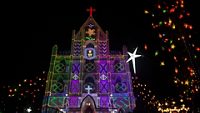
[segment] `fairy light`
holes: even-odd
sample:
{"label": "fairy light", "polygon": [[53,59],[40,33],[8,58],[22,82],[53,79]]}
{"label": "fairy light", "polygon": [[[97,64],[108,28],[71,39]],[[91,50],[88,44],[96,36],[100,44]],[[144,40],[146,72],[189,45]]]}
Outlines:
{"label": "fairy light", "polygon": [[[156,6],[156,8],[153,12],[146,9],[147,15],[151,15],[154,21],[151,23],[152,29],[156,31],[157,40],[160,40],[160,48],[156,48],[154,51],[154,57],[159,58],[164,58],[165,56],[162,57],[162,55],[168,54],[171,58],[173,62],[171,67],[173,71],[171,76],[175,79],[172,81],[179,90],[181,88],[180,93],[177,97],[173,97],[164,99],[152,98],[154,92],[145,92],[145,90],[149,90],[148,87],[142,88],[142,83],[136,85],[137,88],[142,95],[138,95],[142,98],[145,98],[145,101],[150,105],[154,106],[161,112],[188,112],[190,109],[190,104],[192,100],[193,95],[197,94],[199,91],[198,83],[199,79],[198,75],[200,71],[193,65],[199,61],[200,49],[195,43],[189,44],[193,36],[187,32],[193,30],[193,26],[188,22],[184,22],[184,19],[190,16],[189,12],[185,10],[184,0],[176,0],[171,2],[159,1]],[[167,67],[168,62],[164,59],[160,59],[160,67]],[[143,49],[147,51],[152,49],[150,45],[148,45],[148,50],[144,48],[147,44],[146,42]],[[170,32],[162,30],[162,28],[168,29]],[[157,18],[160,16],[164,16],[166,18]],[[186,33],[183,31],[187,31]],[[184,50],[186,51],[184,54]]]}
{"label": "fairy light", "polygon": [[[46,73],[42,73],[41,75],[40,74],[37,76],[33,76],[36,78],[30,79],[25,79],[21,81],[18,81],[18,83],[13,82],[12,84],[8,84],[6,89],[6,87],[3,89],[7,90],[7,97],[3,97],[7,100],[9,99],[13,101],[19,103],[16,106],[16,112],[21,109],[24,109],[24,107],[23,103],[28,101],[29,99],[29,103],[33,103],[30,105],[34,107],[31,108],[32,111],[30,111],[28,112],[33,112],[33,111],[38,112],[40,111],[40,107],[42,107],[38,105],[38,102],[42,100],[41,99],[39,100],[36,99],[42,98],[45,88],[43,87],[46,82],[46,80],[44,79],[38,80],[39,76],[47,76],[46,75]],[[28,108],[24,110],[27,112],[26,110],[30,110]],[[6,101],[2,101],[3,103],[6,103]]]}

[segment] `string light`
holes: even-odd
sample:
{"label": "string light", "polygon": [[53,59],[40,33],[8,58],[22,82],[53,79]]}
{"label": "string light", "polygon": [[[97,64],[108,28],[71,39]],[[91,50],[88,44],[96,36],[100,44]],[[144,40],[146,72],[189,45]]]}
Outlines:
{"label": "string light", "polygon": [[[149,15],[153,18],[153,22],[151,23],[152,29],[158,34],[154,36],[159,37],[156,40],[160,41],[160,48],[156,48],[154,51],[154,55],[156,59],[160,58],[160,66],[168,66],[168,63],[172,63],[169,68],[173,69],[169,71],[174,79],[172,82],[178,89],[180,93],[176,98],[169,97],[164,99],[153,97],[155,96],[149,87],[143,87],[143,83],[139,82],[139,79],[134,81],[134,87],[138,90],[139,94],[138,98],[143,98],[142,100],[146,102],[147,104],[155,107],[159,111],[164,113],[165,112],[173,113],[174,112],[187,112],[190,110],[191,104],[188,104],[193,101],[192,97],[199,92],[199,78],[198,74],[200,74],[199,67],[198,69],[199,64],[198,63],[200,60],[198,56],[200,56],[200,47],[195,44],[191,42],[192,36],[189,31],[193,30],[193,26],[188,22],[184,22],[190,15],[189,11],[185,11],[184,0],[176,0],[168,2],[163,1],[159,1],[156,6],[156,10],[152,11],[145,9],[145,14]],[[144,50],[147,52],[153,49],[148,44],[148,51],[146,48],[147,42],[144,45]],[[164,61],[166,60],[162,58],[168,58],[169,61]]]}
{"label": "string light", "polygon": [[[33,77],[36,77],[32,79],[25,79],[21,81],[17,82],[19,83],[13,83],[6,86],[8,87],[2,87],[8,92],[7,97],[6,99],[4,96],[5,100],[6,101],[2,101],[1,105],[4,104],[8,103],[7,102],[6,100],[12,100],[14,103],[14,101],[18,103],[16,106],[16,113],[19,110],[24,108],[24,102],[26,102],[26,104],[28,99],[28,103],[33,103],[30,105],[33,107],[26,107],[28,108],[24,110],[27,112],[40,112],[41,106],[41,105],[37,104],[42,100],[44,91],[45,89],[44,85],[46,84],[46,73],[43,73]],[[7,93],[1,92],[5,94]]]}

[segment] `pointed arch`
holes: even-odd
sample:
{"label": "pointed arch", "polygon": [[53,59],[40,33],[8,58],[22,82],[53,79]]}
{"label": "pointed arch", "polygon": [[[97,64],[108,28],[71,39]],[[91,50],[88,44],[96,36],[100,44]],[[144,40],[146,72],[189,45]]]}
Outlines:
{"label": "pointed arch", "polygon": [[90,43],[86,43],[86,48],[95,48],[94,44],[95,46],[94,42],[88,42]]}
{"label": "pointed arch", "polygon": [[96,108],[96,104],[95,101],[91,95],[87,95],[82,101],[80,106],[81,108],[81,113],[85,113],[84,112],[88,107],[89,106],[95,113],[97,106]]}

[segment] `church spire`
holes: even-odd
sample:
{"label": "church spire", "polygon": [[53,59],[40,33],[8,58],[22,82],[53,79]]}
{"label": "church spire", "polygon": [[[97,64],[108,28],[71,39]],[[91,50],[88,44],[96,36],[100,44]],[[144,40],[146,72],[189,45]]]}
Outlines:
{"label": "church spire", "polygon": [[94,9],[91,5],[90,8],[86,10],[86,11],[90,13],[90,17],[92,17],[93,12],[97,11],[95,10],[97,9]]}

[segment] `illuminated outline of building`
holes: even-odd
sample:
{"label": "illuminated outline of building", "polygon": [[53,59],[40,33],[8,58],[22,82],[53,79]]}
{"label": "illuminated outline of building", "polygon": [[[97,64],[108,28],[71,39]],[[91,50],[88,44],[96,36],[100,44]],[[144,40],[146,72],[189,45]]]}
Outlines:
{"label": "illuminated outline of building", "polygon": [[127,52],[127,48],[123,46],[122,52],[118,52],[112,53],[109,49],[109,44],[108,31],[104,32],[94,19],[92,15],[93,9],[94,8],[90,7],[90,15],[77,33],[73,30],[72,37],[71,50],[70,54],[59,54],[57,45],[53,46],[50,64],[46,86],[45,97],[44,95],[42,113],[51,113],[55,112],[60,113],[84,113],[88,112],[87,110],[97,113],[125,112],[132,111],[135,107],[135,98],[133,92],[131,77],[131,74],[129,66],[126,62],[128,58]]}

